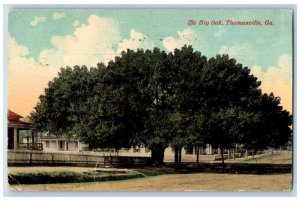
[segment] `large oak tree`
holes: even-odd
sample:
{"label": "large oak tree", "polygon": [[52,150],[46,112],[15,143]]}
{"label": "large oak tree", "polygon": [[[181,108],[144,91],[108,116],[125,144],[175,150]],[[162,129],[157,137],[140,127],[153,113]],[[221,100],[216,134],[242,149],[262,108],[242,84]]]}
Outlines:
{"label": "large oak tree", "polygon": [[152,50],[141,50],[124,52],[106,65],[98,64],[97,68],[75,67],[63,68],[56,78],[50,82],[35,109],[31,114],[31,118],[35,126],[35,131],[48,131],[54,134],[77,137],[92,148],[113,148],[117,149],[142,145],[150,147],[153,161],[159,164],[163,163],[165,147],[172,146],[175,150],[175,162],[180,164],[180,154],[183,146],[198,146],[208,143],[221,148],[222,154],[224,148],[230,148],[238,143],[253,149],[269,147],[277,147],[285,143],[291,135],[292,116],[280,106],[280,99],[272,94],[262,94],[259,88],[260,82],[253,76],[248,68],[244,67],[226,55],[218,55],[208,60],[199,52],[195,51],[190,47],[185,46],[180,49],[175,49],[173,53],[167,53],[156,48]]}

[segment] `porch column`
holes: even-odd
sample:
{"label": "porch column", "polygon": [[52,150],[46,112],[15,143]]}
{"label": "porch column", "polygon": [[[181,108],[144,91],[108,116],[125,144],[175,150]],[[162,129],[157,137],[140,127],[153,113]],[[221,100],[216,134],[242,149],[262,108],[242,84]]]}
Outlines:
{"label": "porch column", "polygon": [[14,139],[14,146],[13,146],[15,151],[16,149],[17,151],[18,141],[18,131],[16,127],[14,127],[14,134],[13,132],[14,136],[13,135]]}
{"label": "porch column", "polygon": [[58,141],[57,139],[56,141],[56,151],[58,151],[59,150]]}
{"label": "porch column", "polygon": [[67,141],[65,139],[65,152],[67,149]]}

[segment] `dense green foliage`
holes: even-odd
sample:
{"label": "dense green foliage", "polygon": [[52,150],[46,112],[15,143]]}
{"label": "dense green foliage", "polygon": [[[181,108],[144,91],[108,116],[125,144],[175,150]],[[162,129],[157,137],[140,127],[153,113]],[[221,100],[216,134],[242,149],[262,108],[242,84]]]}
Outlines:
{"label": "dense green foliage", "polygon": [[251,74],[249,69],[237,63],[226,55],[219,55],[209,60],[199,52],[194,52],[192,48],[184,46],[181,50],[177,49],[172,53],[168,54],[156,48],[152,51],[135,51],[129,50],[106,65],[100,64],[95,68],[78,67],[61,69],[61,71],[45,90],[45,94],[40,96],[40,101],[31,115],[36,131],[47,131],[59,135],[74,136],[79,138],[91,148],[117,148],[144,145],[151,149],[153,160],[159,163],[163,161],[163,154],[166,147],[171,146],[175,149],[175,161],[180,163],[180,150],[185,146],[198,146],[209,143],[222,149],[230,148],[237,144],[243,144],[246,148],[259,149],[270,147],[277,147],[287,142],[291,135],[292,116],[280,106],[280,99],[272,94],[263,94],[259,88],[260,82]]}

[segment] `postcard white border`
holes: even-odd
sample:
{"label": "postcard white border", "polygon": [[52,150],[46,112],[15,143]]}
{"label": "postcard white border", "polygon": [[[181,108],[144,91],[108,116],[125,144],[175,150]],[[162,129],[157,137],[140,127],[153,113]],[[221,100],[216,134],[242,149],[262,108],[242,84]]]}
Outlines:
{"label": "postcard white border", "polygon": [[[166,1],[160,1],[156,4],[133,5],[123,4],[113,4],[114,0],[109,4],[92,4],[98,2],[89,0],[83,1],[87,3],[93,3],[88,5],[84,4],[65,4],[68,2],[64,0],[59,2],[64,4],[24,4],[28,1],[15,0],[9,1],[6,0],[2,3],[22,3],[20,4],[5,4],[1,9],[3,16],[2,51],[3,69],[1,77],[2,97],[1,109],[2,113],[1,119],[3,124],[2,133],[6,133],[7,129],[6,111],[7,105],[7,63],[7,40],[8,35],[7,24],[7,14],[9,9],[14,8],[238,8],[289,8],[294,10],[294,51],[293,62],[294,70],[293,74],[294,80],[293,87],[294,91],[293,104],[293,116],[294,120],[293,131],[295,134],[295,140],[297,145],[299,140],[297,137],[297,125],[298,121],[296,116],[298,112],[296,103],[298,90],[296,79],[298,77],[297,64],[297,57],[299,56],[297,53],[297,4],[291,5],[285,3],[294,3],[297,1],[289,1],[291,0],[281,1],[286,4],[259,4],[263,1],[250,1],[258,4],[222,4],[223,1],[210,1],[211,3],[218,2],[221,4],[206,4],[196,5],[197,1],[191,1],[196,4],[161,5]],[[252,197],[251,200],[255,197],[276,197],[282,201],[282,197],[297,197],[298,182],[297,173],[299,168],[297,165],[297,156],[299,153],[296,146],[294,146],[293,190],[290,192],[191,192],[187,193],[177,192],[100,192],[21,192],[13,192],[8,190],[5,179],[1,188],[5,197],[69,197],[77,197],[78,200],[82,197],[142,197],[147,200],[145,197],[177,197],[177,199],[171,199],[174,200],[181,199],[181,197],[208,197],[222,197],[233,198],[244,197],[242,198]],[[5,165],[7,161],[6,154],[6,150],[4,146],[5,139],[2,139],[0,156],[1,154],[3,157],[3,175],[0,174],[0,178],[5,178],[7,174],[7,169]],[[41,3],[38,1],[30,1],[30,3]],[[238,1],[231,1],[228,3],[238,3]],[[46,1],[46,3],[51,3],[54,1]],[[192,2],[188,0],[184,2],[186,3]],[[155,3],[159,1],[151,1]],[[4,134],[2,138],[6,138]]]}

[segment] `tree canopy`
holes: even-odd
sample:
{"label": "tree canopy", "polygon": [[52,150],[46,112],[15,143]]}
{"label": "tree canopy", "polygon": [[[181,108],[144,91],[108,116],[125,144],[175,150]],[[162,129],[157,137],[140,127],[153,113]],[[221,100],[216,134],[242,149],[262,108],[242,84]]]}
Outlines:
{"label": "tree canopy", "polygon": [[152,50],[141,50],[124,52],[106,65],[99,63],[96,68],[78,67],[80,66],[62,68],[57,77],[52,80],[48,85],[31,115],[36,131],[48,131],[54,134],[77,137],[92,148],[117,148],[143,145],[150,148],[153,160],[162,163],[166,146],[171,146],[178,150],[185,146],[198,146],[209,143],[222,149],[232,147],[236,144],[242,144],[247,148],[257,149],[269,147],[277,147],[287,142],[291,135],[292,115],[280,106],[280,98],[270,94],[263,94],[259,88],[261,84],[248,68],[225,55],[221,55],[208,59],[199,52],[193,50],[191,46],[185,46],[180,49],[175,49],[173,53],[167,53],[156,48]]}

